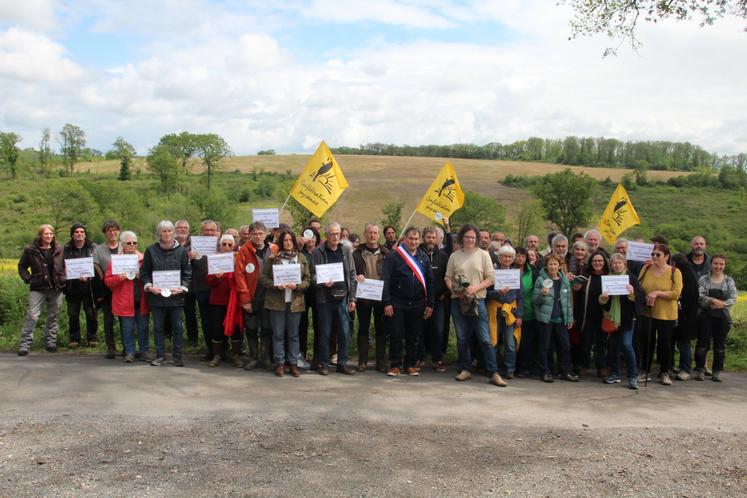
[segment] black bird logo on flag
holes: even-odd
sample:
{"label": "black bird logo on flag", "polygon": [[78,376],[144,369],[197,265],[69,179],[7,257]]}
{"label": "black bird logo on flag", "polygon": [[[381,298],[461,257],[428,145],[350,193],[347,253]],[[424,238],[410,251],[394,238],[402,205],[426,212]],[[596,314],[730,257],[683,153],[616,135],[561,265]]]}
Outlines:
{"label": "black bird logo on flag", "polygon": [[444,182],[441,186],[436,192],[439,196],[443,195],[453,202],[453,190],[451,187],[457,182],[452,176],[446,180]]}
{"label": "black bird logo on flag", "polygon": [[333,169],[333,162],[329,157],[326,162],[319,168],[313,176],[312,181],[313,182],[319,178],[320,183],[324,186],[328,193],[331,193],[333,187],[329,184],[330,180],[336,175],[328,173]]}

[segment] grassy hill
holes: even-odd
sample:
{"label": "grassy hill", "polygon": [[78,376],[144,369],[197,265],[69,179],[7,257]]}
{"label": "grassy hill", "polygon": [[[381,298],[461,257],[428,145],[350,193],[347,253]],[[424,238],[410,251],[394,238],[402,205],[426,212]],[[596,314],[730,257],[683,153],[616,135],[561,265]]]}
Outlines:
{"label": "grassy hill", "polygon": [[[405,201],[404,216],[409,216],[426,189],[447,159],[424,157],[407,157],[352,155],[336,155],[337,159],[350,185],[330,212],[328,218],[338,220],[358,231],[367,221],[380,219],[381,207],[391,202]],[[454,165],[463,188],[497,200],[505,206],[510,220],[530,197],[525,191],[504,186],[497,183],[508,175],[521,175],[540,176],[563,170],[566,166],[536,162],[448,159]],[[295,175],[300,174],[310,155],[242,156],[228,158],[221,162],[220,171],[225,172],[239,171],[245,173],[257,170],[280,173],[290,171]],[[93,175],[116,175],[120,165],[116,160],[76,164],[76,171],[89,172]],[[617,182],[630,170],[615,168],[570,167],[573,171],[582,172],[601,180],[608,177]],[[666,180],[683,172],[651,171],[648,176],[652,180]],[[191,162],[193,173],[202,173],[202,166],[197,160]],[[133,169],[147,171],[144,161],[139,159]],[[417,215],[414,222],[422,224],[428,220]],[[285,212],[285,221],[289,221],[289,215]]]}

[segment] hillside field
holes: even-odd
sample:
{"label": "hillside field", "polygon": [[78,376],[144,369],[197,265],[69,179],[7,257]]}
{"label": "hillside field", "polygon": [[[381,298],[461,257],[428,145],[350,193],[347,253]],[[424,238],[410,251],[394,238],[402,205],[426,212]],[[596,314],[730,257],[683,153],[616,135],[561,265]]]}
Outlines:
{"label": "hillside field", "polygon": [[[418,157],[347,155],[335,155],[350,186],[329,213],[328,218],[339,220],[357,232],[367,221],[379,219],[382,207],[388,203],[405,201],[404,217],[408,216],[447,159],[454,165],[463,188],[497,200],[505,206],[510,221],[523,204],[531,198],[524,190],[506,187],[498,183],[509,174],[539,176],[561,171],[569,166],[535,162],[477,160]],[[245,173],[255,170],[283,173],[289,170],[294,174],[300,174],[310,156],[293,154],[269,156],[235,156],[222,161],[219,171],[226,172],[238,171]],[[120,165],[116,160],[76,164],[76,171],[99,175],[116,175]],[[570,167],[573,171],[585,173],[600,180],[608,177],[617,182],[630,170],[615,168]],[[686,173],[666,171],[651,171],[647,174],[651,180],[664,180]],[[192,162],[192,173],[202,173],[202,164],[196,160]],[[138,160],[133,169],[148,172],[143,160]],[[413,222],[422,224],[428,221],[417,214]],[[290,221],[289,215],[286,211],[283,220]]]}

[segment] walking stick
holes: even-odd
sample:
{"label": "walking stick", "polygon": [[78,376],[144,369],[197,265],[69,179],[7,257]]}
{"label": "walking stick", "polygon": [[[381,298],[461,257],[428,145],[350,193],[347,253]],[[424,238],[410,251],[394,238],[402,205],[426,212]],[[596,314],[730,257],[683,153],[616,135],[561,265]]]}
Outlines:
{"label": "walking stick", "polygon": [[649,357],[650,351],[651,330],[652,326],[652,306],[648,306],[649,310],[648,323],[648,328],[645,347],[646,352],[645,356],[646,360],[645,371],[645,377],[644,382],[646,388],[647,386],[650,372],[648,363],[653,363]]}

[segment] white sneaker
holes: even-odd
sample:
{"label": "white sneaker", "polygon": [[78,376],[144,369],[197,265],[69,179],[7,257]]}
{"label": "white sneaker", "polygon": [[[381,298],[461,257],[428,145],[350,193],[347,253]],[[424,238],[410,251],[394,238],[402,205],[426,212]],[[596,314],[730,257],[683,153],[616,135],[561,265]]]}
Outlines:
{"label": "white sneaker", "polygon": [[680,370],[676,375],[676,379],[680,381],[686,381],[690,379],[690,375],[687,371]]}

